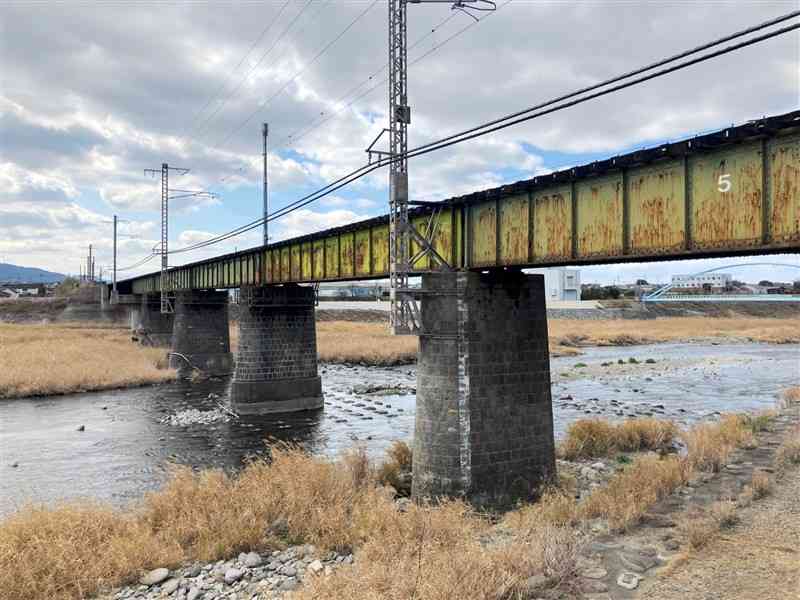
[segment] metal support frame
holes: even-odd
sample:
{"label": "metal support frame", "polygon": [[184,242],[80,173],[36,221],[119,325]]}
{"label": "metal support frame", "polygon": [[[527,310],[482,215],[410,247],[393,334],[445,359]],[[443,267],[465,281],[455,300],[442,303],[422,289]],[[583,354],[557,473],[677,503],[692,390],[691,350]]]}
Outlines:
{"label": "metal support frame", "polygon": [[174,313],[174,305],[167,293],[168,259],[168,190],[169,168],[167,163],[163,163],[161,175],[161,242],[160,246],[161,256],[160,295],[160,312],[163,314],[170,313]]}
{"label": "metal support frame", "polygon": [[[411,121],[411,109],[408,103],[407,76],[407,3],[451,3],[453,9],[465,10],[464,4],[489,4],[494,9],[493,3],[482,0],[388,0],[389,18],[389,127],[381,132],[367,149],[370,165],[375,155],[378,161],[390,160],[389,185],[389,260],[390,282],[390,322],[392,333],[402,335],[418,335],[421,327],[420,312],[414,291],[409,288],[409,276],[415,264],[426,255],[439,264],[440,268],[449,270],[452,266],[432,247],[438,224],[438,211],[434,211],[424,234],[418,232],[409,219],[409,190],[407,153],[408,137],[407,128]],[[390,147],[388,152],[373,149],[379,138],[388,130]],[[421,248],[414,256],[410,257],[410,243],[411,238]]]}
{"label": "metal support frame", "polygon": [[[160,313],[165,314],[174,313],[174,297],[168,289],[168,211],[169,199],[204,197],[216,198],[216,194],[207,191],[199,190],[169,189],[169,170],[175,171],[182,175],[187,174],[191,169],[171,167],[166,163],[162,163],[161,169],[145,169],[143,173],[154,175],[161,174],[161,238],[159,252],[161,256],[160,289]],[[179,195],[169,196],[170,192],[175,192]]]}
{"label": "metal support frame", "polygon": [[269,225],[267,220],[269,216],[269,189],[267,186],[267,137],[269,134],[269,125],[265,122],[261,129],[261,133],[264,137],[264,245],[269,244]]}

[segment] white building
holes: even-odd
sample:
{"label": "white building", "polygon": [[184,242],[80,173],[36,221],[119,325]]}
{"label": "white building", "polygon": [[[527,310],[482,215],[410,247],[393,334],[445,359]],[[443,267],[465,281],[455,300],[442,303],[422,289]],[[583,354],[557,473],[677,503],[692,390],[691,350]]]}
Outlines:
{"label": "white building", "polygon": [[580,271],[577,269],[570,269],[562,267],[553,267],[553,268],[526,270],[526,272],[534,274],[540,274],[544,276],[546,302],[577,301],[581,300],[581,290]]}
{"label": "white building", "polygon": [[709,273],[697,275],[673,275],[671,279],[672,287],[686,289],[702,288],[705,286],[709,286],[713,288],[724,288],[729,286],[732,281],[732,275],[727,273]]}

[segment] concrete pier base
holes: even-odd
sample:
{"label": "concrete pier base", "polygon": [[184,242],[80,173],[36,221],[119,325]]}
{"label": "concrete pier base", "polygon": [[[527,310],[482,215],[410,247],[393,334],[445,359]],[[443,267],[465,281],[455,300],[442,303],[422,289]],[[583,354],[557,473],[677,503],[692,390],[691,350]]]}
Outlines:
{"label": "concrete pier base", "polygon": [[176,292],[175,312],[172,336],[172,350],[169,361],[170,367],[177,369],[179,377],[189,377],[195,367],[206,375],[217,376],[230,374],[233,370],[233,358],[230,351],[230,342],[228,312],[228,293],[224,291],[209,291],[200,290]]}
{"label": "concrete pier base", "polygon": [[321,382],[317,369],[317,353],[313,288],[288,284],[281,286],[243,288],[241,292],[239,326],[239,343],[231,392],[231,400],[234,410],[243,414],[261,414],[319,409],[323,406]]}
{"label": "concrete pier base", "polygon": [[413,497],[417,499],[445,496],[462,497],[479,506],[507,506],[519,499],[530,497],[539,485],[555,476],[555,457],[544,284],[542,275],[526,275],[518,271],[494,271],[486,274],[469,272],[424,274],[422,278],[422,326],[417,373],[417,401],[413,461]]}
{"label": "concrete pier base", "polygon": [[158,347],[170,347],[172,338],[174,314],[161,314],[160,309],[160,299],[158,295],[143,294],[141,306],[135,328],[132,333],[133,337],[143,345]]}

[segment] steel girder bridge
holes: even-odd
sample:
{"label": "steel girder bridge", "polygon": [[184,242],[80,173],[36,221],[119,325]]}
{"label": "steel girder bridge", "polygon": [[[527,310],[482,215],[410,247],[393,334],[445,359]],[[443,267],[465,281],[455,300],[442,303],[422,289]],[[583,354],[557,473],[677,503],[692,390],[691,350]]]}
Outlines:
{"label": "steel girder bridge", "polygon": [[[800,252],[800,110],[676,142],[665,144],[492,189],[481,191],[410,210],[409,219],[456,271],[594,264]],[[168,269],[165,280],[166,291],[238,288],[247,286],[388,278],[390,267],[389,215]],[[161,292],[160,271],[118,282],[120,294],[144,294]],[[415,274],[443,268],[412,239],[407,256]]]}

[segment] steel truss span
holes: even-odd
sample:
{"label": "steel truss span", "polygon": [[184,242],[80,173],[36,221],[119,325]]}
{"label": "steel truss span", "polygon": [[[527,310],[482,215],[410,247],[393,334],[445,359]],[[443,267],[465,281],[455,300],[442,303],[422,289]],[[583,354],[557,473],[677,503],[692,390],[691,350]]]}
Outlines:
{"label": "steel truss span", "polygon": [[[555,266],[794,252],[800,252],[800,110],[789,114],[767,118],[679,142],[670,143],[543,176],[409,210],[409,219],[418,231],[430,231],[434,251],[458,270],[481,270],[489,268]],[[389,215],[167,270],[166,285],[169,290],[236,288],[240,286],[387,278],[390,272]],[[408,258],[414,274],[446,268],[412,238],[408,245]],[[160,291],[160,271],[117,283],[120,293],[154,293]]]}

